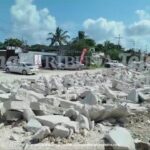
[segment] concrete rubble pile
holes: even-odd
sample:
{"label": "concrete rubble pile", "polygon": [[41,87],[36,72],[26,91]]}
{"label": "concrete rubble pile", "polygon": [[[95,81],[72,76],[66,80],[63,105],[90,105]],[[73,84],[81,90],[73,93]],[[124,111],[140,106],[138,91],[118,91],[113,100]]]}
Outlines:
{"label": "concrete rubble pile", "polygon": [[135,142],[134,138],[129,130],[126,126],[129,118],[141,114],[141,113],[148,114],[150,109],[150,83],[146,82],[147,76],[142,72],[135,72],[124,69],[120,70],[115,69],[113,70],[109,69],[102,72],[92,73],[87,73],[87,72],[61,76],[53,76],[49,78],[44,77],[44,76],[37,79],[25,79],[20,81],[16,81],[12,84],[4,83],[0,83],[0,112],[1,124],[5,124],[2,128],[10,124],[13,130],[16,126],[23,132],[17,134],[17,136],[23,135],[21,138],[15,138],[16,133],[13,132],[10,136],[9,140],[24,143],[34,144],[37,143],[42,142],[46,139],[52,139],[48,141],[51,143],[59,139],[63,144],[62,140],[69,140],[73,143],[74,138],[80,136],[84,138],[88,137],[89,139],[95,141],[90,137],[94,131],[99,137],[99,141],[103,140],[104,141],[96,144],[104,144],[104,143],[116,145],[119,149],[138,150],[137,145],[141,142]]}

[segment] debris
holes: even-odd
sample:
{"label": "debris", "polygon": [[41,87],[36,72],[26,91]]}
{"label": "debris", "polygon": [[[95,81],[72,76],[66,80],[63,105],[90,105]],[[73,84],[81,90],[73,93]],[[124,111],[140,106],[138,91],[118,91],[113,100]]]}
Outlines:
{"label": "debris", "polygon": [[90,130],[90,127],[88,118],[80,114],[80,116],[79,114],[76,121],[80,123],[79,124],[80,129],[85,129]]}
{"label": "debris", "polygon": [[92,105],[97,105],[98,103],[98,101],[100,101],[96,95],[95,93],[94,95],[92,91],[86,91],[79,96],[84,97],[84,99],[80,101],[82,102],[80,103]]}
{"label": "debris", "polygon": [[111,130],[108,134],[105,135],[105,138],[111,143],[109,144],[114,144],[118,146],[121,146],[126,147],[130,150],[135,150],[135,146],[134,141],[129,132],[127,129],[120,127],[115,127],[115,128]]}
{"label": "debris", "polygon": [[50,131],[49,127],[45,126],[42,126],[32,137],[30,141],[32,142],[30,143],[34,143],[32,144],[40,142],[41,141],[46,137],[49,135],[50,135],[51,132]]}
{"label": "debris", "polygon": [[11,135],[9,139],[13,141],[18,141],[18,137],[15,135]]}
{"label": "debris", "polygon": [[62,125],[56,125],[54,129],[52,134],[53,134],[55,138],[58,137],[62,138],[66,138],[69,137],[70,132],[69,129]]}
{"label": "debris", "polygon": [[5,114],[6,120],[9,121],[16,121],[22,118],[23,115],[22,112],[15,110],[8,110]]}
{"label": "debris", "polygon": [[33,119],[29,120],[29,121],[25,126],[24,128],[29,132],[36,133],[42,126],[40,122],[35,119]]}
{"label": "debris", "polygon": [[31,108],[27,108],[29,109],[24,109],[23,114],[24,119],[27,121],[32,120],[30,119],[35,118],[35,115]]}

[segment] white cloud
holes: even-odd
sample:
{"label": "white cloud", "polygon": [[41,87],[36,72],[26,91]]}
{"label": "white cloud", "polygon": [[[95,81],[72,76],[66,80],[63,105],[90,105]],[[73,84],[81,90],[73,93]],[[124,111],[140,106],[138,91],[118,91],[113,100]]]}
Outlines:
{"label": "white cloud", "polygon": [[40,9],[42,10],[37,9],[36,5],[33,4],[33,0],[16,0],[15,4],[11,7],[11,14],[14,22],[13,23],[13,31],[15,35],[19,35],[23,37],[29,41],[33,43],[44,43],[46,42],[47,34],[50,32],[54,31],[56,27],[56,22],[55,17],[54,17],[50,14],[48,9],[46,8]]}
{"label": "white cloud", "polygon": [[135,14],[136,13],[138,15],[139,19],[143,20],[146,19],[150,19],[150,14],[144,10],[136,10]]}
{"label": "white cloud", "polygon": [[150,36],[150,13],[147,12],[143,10],[137,10],[136,13],[139,19],[129,25],[126,25],[125,23],[113,20],[109,20],[105,18],[100,18],[95,20],[93,19],[88,19],[83,22],[83,25],[84,29],[89,36],[93,38],[98,42],[102,42],[106,40],[110,40],[111,42],[115,42],[114,37],[119,35],[120,34],[123,38],[121,41],[121,45],[122,43],[124,47],[133,47],[133,42],[130,41],[135,41],[135,47],[138,48],[145,48],[147,44],[149,48],[150,46],[149,42]]}
{"label": "white cloud", "polygon": [[83,25],[84,29],[87,33],[89,35],[98,41],[109,40],[107,39],[112,39],[120,34],[123,35],[124,33],[124,29],[125,27],[123,23],[122,22],[110,21],[104,18],[100,18],[96,20],[92,19],[88,19],[84,21]]}
{"label": "white cloud", "polygon": [[127,28],[127,31],[128,35],[133,36],[146,36],[150,35],[150,20],[141,20],[139,21],[134,23]]}

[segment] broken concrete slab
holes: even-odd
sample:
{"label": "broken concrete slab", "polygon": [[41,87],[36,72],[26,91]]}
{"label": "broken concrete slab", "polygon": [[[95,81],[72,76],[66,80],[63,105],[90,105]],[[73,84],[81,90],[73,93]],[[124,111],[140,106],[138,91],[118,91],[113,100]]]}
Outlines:
{"label": "broken concrete slab", "polygon": [[85,129],[90,130],[90,127],[88,118],[80,114],[79,114],[76,121],[79,122],[79,128],[81,129]]}
{"label": "broken concrete slab", "polygon": [[64,87],[68,87],[66,88],[73,86],[75,83],[75,79],[74,81],[72,77],[74,76],[70,75],[65,75],[63,79],[63,83]]}
{"label": "broken concrete slab", "polygon": [[65,138],[69,137],[70,131],[69,129],[62,125],[56,125],[53,131],[53,133],[52,133],[55,138],[60,137],[61,138]]}
{"label": "broken concrete slab", "polygon": [[10,93],[11,89],[11,88],[8,84],[4,83],[0,83],[0,90],[1,90],[7,93]]}
{"label": "broken concrete slab", "polygon": [[51,95],[47,95],[47,96],[39,100],[38,102],[47,103],[45,104],[51,105],[57,107],[59,107],[60,104],[59,99],[57,96]]}
{"label": "broken concrete slab", "polygon": [[104,120],[105,119],[114,118],[119,119],[120,118],[124,118],[128,116],[129,114],[128,108],[126,106],[118,105],[120,104],[116,105],[105,105],[105,109],[103,115],[100,119]]}
{"label": "broken concrete slab", "polygon": [[4,115],[7,121],[16,121],[22,118],[23,115],[22,112],[14,110],[9,110],[4,114],[6,115]]}
{"label": "broken concrete slab", "polygon": [[23,112],[23,117],[26,121],[30,121],[31,119],[35,118],[35,115],[31,108],[27,108],[29,109],[24,109]]}
{"label": "broken concrete slab", "polygon": [[106,94],[108,98],[113,99],[117,99],[117,97],[116,93],[111,90],[108,86],[104,85],[105,93]]}
{"label": "broken concrete slab", "polygon": [[121,104],[125,106],[129,108],[128,109],[132,112],[146,112],[144,113],[148,112],[148,111],[147,107],[141,106],[140,104],[130,103],[123,103]]}
{"label": "broken concrete slab", "polygon": [[67,128],[71,128],[75,131],[73,132],[79,132],[79,124],[76,122],[72,121],[67,117],[59,115],[49,115],[45,116],[36,116],[36,118],[42,125],[47,126],[51,129],[55,129],[53,128],[58,124],[64,124]]}
{"label": "broken concrete slab", "polygon": [[42,125],[41,124],[38,120],[34,119],[30,119],[29,122],[23,127],[29,132],[36,133],[40,128],[41,130]]}
{"label": "broken concrete slab", "polygon": [[105,135],[105,138],[111,143],[109,144],[114,144],[118,146],[121,146],[126,147],[130,150],[136,150],[135,147],[134,141],[131,135],[127,129],[120,127],[115,127],[115,128],[111,130],[108,134]]}
{"label": "broken concrete slab", "polygon": [[31,102],[30,104],[30,108],[34,111],[38,111],[40,114],[38,115],[45,115],[48,110],[46,106],[46,104],[37,102]]}
{"label": "broken concrete slab", "polygon": [[138,91],[136,89],[132,89],[129,93],[127,98],[128,100],[132,100],[133,102],[138,103],[139,102],[138,95]]}
{"label": "broken concrete slab", "polygon": [[139,140],[136,140],[135,142],[136,150],[149,150],[150,148],[150,144]]}
{"label": "broken concrete slab", "polygon": [[52,77],[49,82],[51,87],[51,90],[58,90],[63,91],[64,90],[64,86],[63,86],[61,78],[56,77]]}
{"label": "broken concrete slab", "polygon": [[40,99],[44,98],[44,95],[39,93],[35,92],[34,91],[21,88],[19,89],[18,89],[16,93],[12,93],[10,97],[12,100],[25,101],[26,103],[35,102],[36,102]]}
{"label": "broken concrete slab", "polygon": [[71,121],[70,120],[68,117],[66,117],[59,115],[47,115],[45,116],[36,116],[36,118],[42,125],[50,127],[50,129],[54,129],[54,128],[57,124],[64,123],[64,124]]}
{"label": "broken concrete slab", "polygon": [[92,105],[97,105],[99,100],[100,102],[101,100],[97,97],[96,93],[94,93],[90,90],[88,91],[86,91],[79,96],[84,97],[84,99],[80,101],[82,102],[80,103]]}
{"label": "broken concrete slab", "polygon": [[6,110],[14,110],[23,111],[25,109],[29,108],[29,105],[26,103],[22,101],[6,101],[8,102],[4,102],[4,106]]}
{"label": "broken concrete slab", "polygon": [[77,118],[79,114],[80,113],[73,108],[70,108],[66,110],[64,114],[64,116],[66,116],[70,118],[70,119],[75,121]]}
{"label": "broken concrete slab", "polygon": [[0,94],[5,94],[5,91],[0,90]]}
{"label": "broken concrete slab", "polygon": [[45,115],[54,114],[62,114],[62,112],[63,108],[57,107],[54,106],[41,101],[42,102],[34,102],[30,103],[30,106],[31,108],[37,116]]}
{"label": "broken concrete slab", "polygon": [[50,131],[49,127],[45,126],[42,126],[32,137],[31,141],[30,139],[31,143],[37,143],[41,141],[46,137],[49,135],[50,135],[51,131]]}
{"label": "broken concrete slab", "polygon": [[8,101],[11,94],[9,93],[3,93],[5,94],[0,94],[0,102],[3,102]]}
{"label": "broken concrete slab", "polygon": [[122,91],[126,93],[130,93],[129,92],[131,89],[131,85],[125,82],[118,80],[113,80],[112,83],[112,88],[114,88],[118,90]]}
{"label": "broken concrete slab", "polygon": [[145,101],[149,101],[150,99],[150,88],[148,87],[145,88],[133,89],[132,89],[128,95],[127,99],[130,100],[134,101],[132,102],[140,103]]}
{"label": "broken concrete slab", "polygon": [[60,107],[64,108],[68,109],[66,108],[71,108],[72,107],[81,109],[83,106],[84,105],[79,102],[74,102],[61,99],[59,99],[60,103]]}
{"label": "broken concrete slab", "polygon": [[15,135],[11,135],[9,139],[13,141],[18,141],[18,136]]}

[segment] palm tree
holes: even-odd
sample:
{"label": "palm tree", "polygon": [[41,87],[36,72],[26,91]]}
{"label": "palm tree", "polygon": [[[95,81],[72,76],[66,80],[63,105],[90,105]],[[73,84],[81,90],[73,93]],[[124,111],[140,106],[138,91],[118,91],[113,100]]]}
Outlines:
{"label": "palm tree", "polygon": [[67,39],[71,37],[68,35],[67,36],[68,31],[63,31],[61,28],[57,27],[55,33],[48,33],[49,36],[51,36],[47,38],[47,40],[51,40],[51,42],[50,46],[52,46],[56,43],[59,43],[60,46],[64,44],[67,44],[68,43]]}

